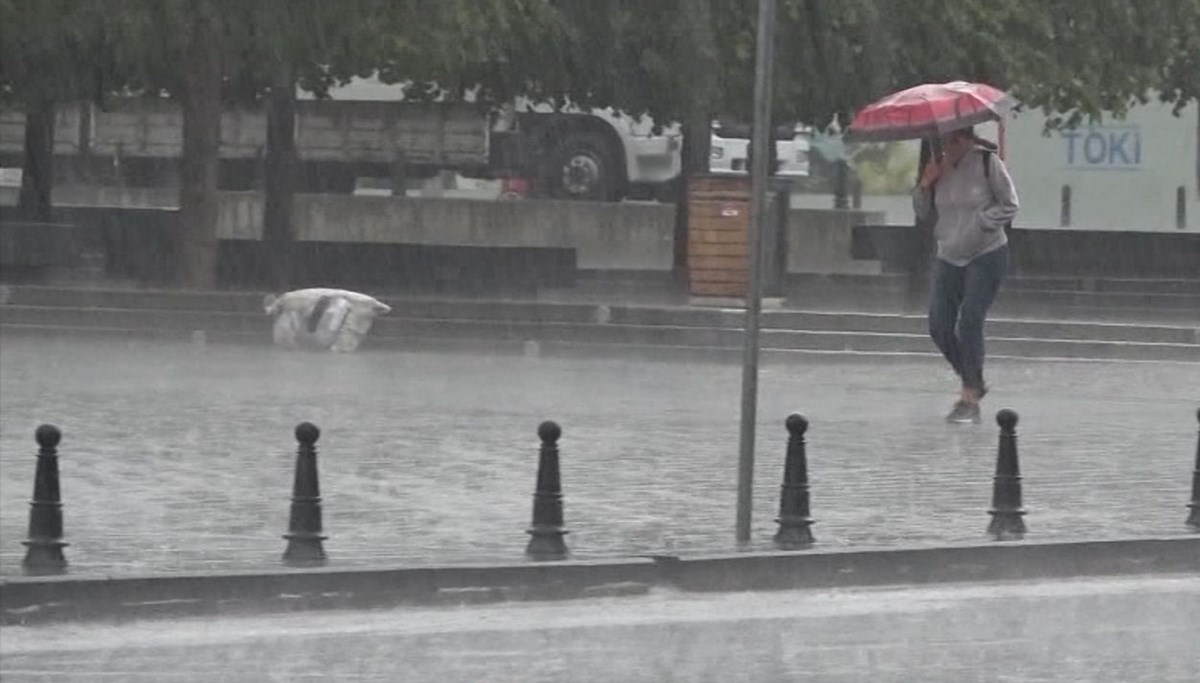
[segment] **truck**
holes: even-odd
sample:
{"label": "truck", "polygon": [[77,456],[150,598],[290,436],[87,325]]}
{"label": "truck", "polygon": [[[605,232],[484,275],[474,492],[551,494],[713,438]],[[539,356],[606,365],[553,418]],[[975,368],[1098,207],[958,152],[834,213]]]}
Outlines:
{"label": "truck", "polygon": [[1171,105],[1155,102],[1133,106],[1124,117],[1107,115],[1098,123],[1085,122],[1072,129],[1045,131],[1046,116],[1040,111],[1019,112],[1006,123],[1002,133],[994,124],[983,136],[1002,141],[1002,152],[1017,187],[1021,205],[1017,225],[1023,228],[1053,230],[1088,230],[1150,232],[1200,232],[1200,106],[1193,102],[1175,114]]}
{"label": "truck", "polygon": [[[1175,114],[1172,105],[1151,102],[1134,106],[1122,117],[1107,111],[1096,123],[1085,120],[1075,127],[1047,130],[1048,115],[1037,109],[1019,111],[1005,120],[1003,128],[994,122],[976,126],[977,135],[1000,144],[1000,152],[1016,185],[1021,208],[1013,225],[1025,230],[1185,233],[1200,233],[1200,106],[1193,101]],[[865,209],[884,212],[887,224],[910,225],[913,217],[909,191],[916,181],[920,141],[851,144],[851,164],[870,189],[862,198]],[[813,172],[806,185],[826,186],[830,172],[828,148],[837,147],[829,137],[818,133],[811,137]],[[827,208],[829,199],[826,194],[794,194],[793,206]]]}
{"label": "truck", "polygon": [[[558,109],[520,99],[496,108],[469,102],[416,102],[403,99],[403,86],[387,85],[371,79],[357,79],[321,100],[299,90],[296,111],[296,138],[300,192],[353,192],[363,178],[388,179],[399,192],[408,181],[450,172],[466,177],[499,180],[528,190],[530,196],[570,200],[613,201],[667,197],[681,171],[681,137],[678,125],[660,126],[648,117],[629,116],[610,109]],[[56,113],[55,155],[69,160],[65,167],[84,169],[89,177],[109,183],[143,186],[174,185],[181,148],[182,115],[176,102],[165,98],[115,98],[101,108],[87,102],[62,105]],[[227,108],[222,114],[220,151],[221,189],[242,190],[260,186],[266,147],[266,114],[262,108]],[[726,134],[719,122],[714,122],[711,141],[714,173],[747,174],[747,139]],[[777,174],[806,176],[808,142],[796,128],[776,138]],[[0,112],[0,167],[19,167],[23,148],[24,118],[20,112]]]}

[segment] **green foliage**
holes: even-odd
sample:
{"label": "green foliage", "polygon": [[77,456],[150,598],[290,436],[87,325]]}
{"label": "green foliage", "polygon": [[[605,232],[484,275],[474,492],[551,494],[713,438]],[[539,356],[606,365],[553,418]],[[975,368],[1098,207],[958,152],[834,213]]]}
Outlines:
{"label": "green foliage", "polygon": [[[752,98],[756,0],[243,0],[0,0],[0,96],[3,102],[97,98],[113,92],[176,93],[182,86],[180,66],[199,23],[212,16],[211,46],[223,56],[224,96],[236,101],[256,101],[283,70],[318,95],[356,75],[378,74],[385,82],[411,82],[411,97],[471,94],[484,102],[501,103],[518,94],[548,102],[610,107],[662,121],[680,120],[699,111],[748,120]],[[775,118],[823,126],[890,92],[922,82],[958,79],[987,81],[1011,91],[1028,105],[1060,113],[1067,124],[1108,111],[1118,112],[1155,94],[1181,106],[1200,97],[1200,0],[778,0]]]}
{"label": "green foliage", "polygon": [[[1028,106],[1054,114],[1050,125],[1071,125],[1106,112],[1123,113],[1133,104],[1146,101],[1154,92],[1181,106],[1199,96],[1197,58],[1200,53],[1196,27],[1200,25],[1200,0],[893,0],[848,0],[839,4],[823,0],[805,0],[804,7],[826,9],[837,4],[853,27],[834,40],[835,48],[843,38],[851,44],[826,53],[838,57],[837,80],[869,79],[871,83],[864,94],[855,87],[827,99],[828,109],[843,115],[881,96],[923,82],[962,80],[987,82],[1010,91]],[[845,55],[861,60],[870,52],[888,57],[887,61],[852,62]],[[837,25],[832,16],[821,21],[827,29]],[[886,8],[886,14],[872,13],[871,8]]]}
{"label": "green foliage", "polygon": [[105,31],[106,6],[97,0],[0,0],[0,106],[21,106],[41,101],[60,101],[76,99],[94,99],[120,85],[114,74],[116,58],[111,41]]}
{"label": "green foliage", "polygon": [[916,172],[918,161],[918,145],[913,142],[893,142],[861,145],[855,150],[852,161],[855,174],[861,180],[864,194],[908,194],[916,182]]}

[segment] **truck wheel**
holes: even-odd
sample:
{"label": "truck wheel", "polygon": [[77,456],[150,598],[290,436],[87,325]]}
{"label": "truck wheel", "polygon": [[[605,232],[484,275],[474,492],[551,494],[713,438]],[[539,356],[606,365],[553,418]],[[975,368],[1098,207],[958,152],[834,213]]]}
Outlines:
{"label": "truck wheel", "polygon": [[541,176],[550,196],[561,199],[601,201],[614,201],[618,199],[619,173],[613,152],[605,136],[595,133],[571,133],[557,145],[545,164]]}

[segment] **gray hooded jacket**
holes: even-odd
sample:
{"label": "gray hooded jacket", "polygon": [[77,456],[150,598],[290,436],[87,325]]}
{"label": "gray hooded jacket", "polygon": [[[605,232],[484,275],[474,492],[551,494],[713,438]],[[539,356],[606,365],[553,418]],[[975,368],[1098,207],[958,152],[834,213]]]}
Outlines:
{"label": "gray hooded jacket", "polygon": [[[957,165],[946,167],[935,184],[932,202],[931,193],[918,186],[913,190],[913,205],[918,221],[923,223],[935,216],[934,232],[937,243],[937,258],[956,266],[964,266],[977,257],[995,250],[1008,243],[1004,228],[1016,216],[1019,206],[1016,191],[1009,173],[997,154],[975,148],[964,155]],[[991,164],[990,172],[985,174],[983,163]]]}

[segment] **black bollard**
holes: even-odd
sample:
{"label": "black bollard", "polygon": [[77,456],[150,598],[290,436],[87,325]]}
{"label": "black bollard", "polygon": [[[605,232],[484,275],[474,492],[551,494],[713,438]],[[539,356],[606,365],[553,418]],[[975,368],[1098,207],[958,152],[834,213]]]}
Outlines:
{"label": "black bollard", "polygon": [[534,497],[531,527],[526,531],[531,537],[526,549],[526,555],[535,560],[562,560],[568,556],[568,550],[563,537],[569,532],[564,528],[564,520],[558,447],[557,443],[561,435],[561,427],[552,421],[545,421],[538,427],[538,435],[541,441],[537,478],[537,485]]}
{"label": "black bollard", "polygon": [[[1186,523],[1190,527],[1195,531],[1200,531],[1200,433],[1198,433],[1197,448],[1196,456],[1193,474],[1191,502],[1189,503],[1190,513]],[[1200,408],[1197,411],[1197,419],[1200,423]]]}
{"label": "black bollard", "polygon": [[1015,427],[1018,421],[1017,413],[1007,408],[997,412],[996,419],[1001,429],[999,441],[992,506],[988,513],[993,516],[987,532],[997,540],[1020,540],[1027,531],[1023,519],[1025,512],[1022,502],[1022,489],[1018,458]]}
{"label": "black bollard", "polygon": [[801,414],[792,414],[786,419],[785,424],[789,435],[781,493],[780,512],[777,521],[779,528],[774,538],[775,545],[782,549],[798,549],[811,546],[814,542],[810,528],[813,523],[810,513],[810,507],[805,438],[808,422]]}
{"label": "black bollard", "polygon": [[322,543],[327,537],[322,534],[322,517],[315,443],[319,440],[320,430],[310,422],[302,422],[295,429],[295,436],[299,444],[297,452],[293,493],[288,532],[283,536],[289,542],[282,558],[286,564],[308,566],[322,564],[327,560]]}
{"label": "black bollard", "polygon": [[27,539],[23,543],[28,549],[22,564],[26,574],[42,575],[65,573],[67,563],[62,549],[69,544],[62,541],[63,525],[57,450],[61,437],[61,431],[53,425],[43,424],[36,429],[35,438],[39,446]]}

